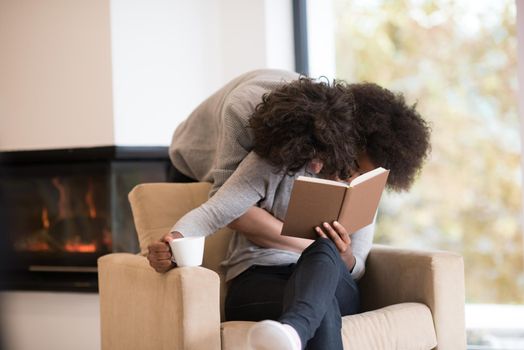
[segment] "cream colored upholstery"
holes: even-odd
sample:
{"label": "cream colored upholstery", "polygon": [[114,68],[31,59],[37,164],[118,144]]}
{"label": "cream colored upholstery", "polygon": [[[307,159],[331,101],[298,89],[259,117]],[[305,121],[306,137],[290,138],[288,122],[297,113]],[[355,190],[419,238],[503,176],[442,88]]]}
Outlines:
{"label": "cream colored upholstery", "polygon": [[[176,268],[164,274],[157,273],[149,266],[145,256],[149,243],[159,240],[183,214],[206,200],[209,184],[204,183],[182,184],[139,184],[129,195],[141,248],[141,255],[114,253],[99,258],[99,278],[102,342],[102,350],[164,349],[190,350],[247,349],[246,337],[250,322],[222,322],[224,288],[222,271],[219,264],[225,253],[230,233],[226,228],[207,238],[203,266]],[[427,349],[452,350],[465,349],[463,259],[457,254],[439,251],[433,252],[396,249],[375,245],[368,258],[365,275],[360,282],[364,313],[344,317],[342,330],[344,349],[372,350],[389,349]]]}

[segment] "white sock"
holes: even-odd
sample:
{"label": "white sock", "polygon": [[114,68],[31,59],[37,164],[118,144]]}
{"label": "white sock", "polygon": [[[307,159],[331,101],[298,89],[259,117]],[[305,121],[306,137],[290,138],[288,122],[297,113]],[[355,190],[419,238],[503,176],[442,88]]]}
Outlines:
{"label": "white sock", "polygon": [[297,332],[292,326],[274,321],[270,320],[263,320],[265,321],[258,322],[251,327],[248,334],[248,342],[251,350],[301,350],[301,342]]}
{"label": "white sock", "polygon": [[293,339],[297,349],[301,349],[301,340],[295,328],[288,324],[282,324],[285,329],[289,332]]}

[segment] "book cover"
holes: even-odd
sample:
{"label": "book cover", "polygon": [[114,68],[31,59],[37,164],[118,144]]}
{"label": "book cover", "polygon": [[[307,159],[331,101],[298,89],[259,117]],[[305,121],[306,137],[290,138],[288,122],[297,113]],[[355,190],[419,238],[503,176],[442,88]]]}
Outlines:
{"label": "book cover", "polygon": [[340,222],[350,234],[372,223],[390,170],[379,167],[356,178],[349,184],[330,180],[300,176],[295,180],[281,234],[291,236],[314,239],[318,237],[314,228],[325,222],[331,223],[336,220]]}

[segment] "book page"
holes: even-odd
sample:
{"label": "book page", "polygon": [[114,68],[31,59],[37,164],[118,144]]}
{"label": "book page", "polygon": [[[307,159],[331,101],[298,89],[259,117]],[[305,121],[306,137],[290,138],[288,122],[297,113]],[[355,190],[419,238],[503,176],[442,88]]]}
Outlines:
{"label": "book page", "polygon": [[374,172],[370,177],[356,183],[352,182],[350,187],[347,192],[339,217],[339,221],[346,229],[349,233],[353,233],[362,228],[372,223],[379,204],[382,193],[386,183],[389,171],[382,168],[383,171]]}
{"label": "book page", "polygon": [[301,181],[318,183],[336,186],[344,187],[348,187],[350,185],[348,183],[333,180],[318,178],[303,176],[299,176],[296,181]]}
{"label": "book page", "polygon": [[365,173],[359,176],[352,181],[351,180],[350,186],[355,186],[381,173],[388,172],[390,172],[382,167],[378,167],[371,171]]}

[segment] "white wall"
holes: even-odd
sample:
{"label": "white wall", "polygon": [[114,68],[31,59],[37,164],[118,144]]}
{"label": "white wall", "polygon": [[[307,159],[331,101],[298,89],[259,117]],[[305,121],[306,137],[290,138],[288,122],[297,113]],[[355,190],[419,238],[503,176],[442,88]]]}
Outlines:
{"label": "white wall", "polygon": [[266,67],[292,69],[294,64],[291,1],[271,0],[224,0],[218,1],[204,0],[182,1],[160,0],[111,0],[111,21],[115,131],[115,143],[119,145],[167,145],[170,141],[173,130],[203,99],[235,76],[249,70]]}
{"label": "white wall", "polygon": [[265,31],[265,51],[266,59],[264,67],[278,68],[291,70],[295,69],[294,41],[293,30],[293,10],[291,1],[273,0],[265,0],[265,21],[264,25]]}
{"label": "white wall", "polygon": [[121,145],[167,145],[174,128],[204,96],[212,92],[220,83],[220,70],[222,66],[219,7],[220,2],[203,0],[183,1],[159,0],[112,0],[111,5],[111,34],[112,38],[115,133],[115,143]]}
{"label": "white wall", "polygon": [[307,17],[309,60],[309,73],[311,77],[327,76],[330,80],[336,78],[336,64],[335,29],[335,17],[333,0],[307,0]]}
{"label": "white wall", "polygon": [[223,0],[221,8],[221,48],[223,65],[221,71],[221,81],[223,82],[231,79],[237,75],[252,69],[267,67],[294,70],[294,52],[292,12],[292,2],[279,0],[253,0],[249,1],[239,0]]}
{"label": "white wall", "polygon": [[0,150],[11,150],[90,146],[113,144],[111,69],[108,0],[1,0],[0,8]]}
{"label": "white wall", "polygon": [[205,0],[180,1],[162,0],[23,0],[1,0],[0,5],[0,103],[0,150],[14,150],[100,146],[107,145],[167,145],[176,126],[203,99],[233,77],[248,70],[267,67],[293,70],[294,63],[291,0],[223,0],[219,1]]}
{"label": "white wall", "polygon": [[[177,124],[207,95],[231,78],[247,70],[264,67],[294,69],[291,0],[220,0],[0,0],[0,151],[11,150],[81,147],[108,145],[167,145]],[[2,304],[3,336],[7,337],[6,349],[97,350],[100,341],[98,299],[97,294],[22,292],[2,292],[0,296]]]}

